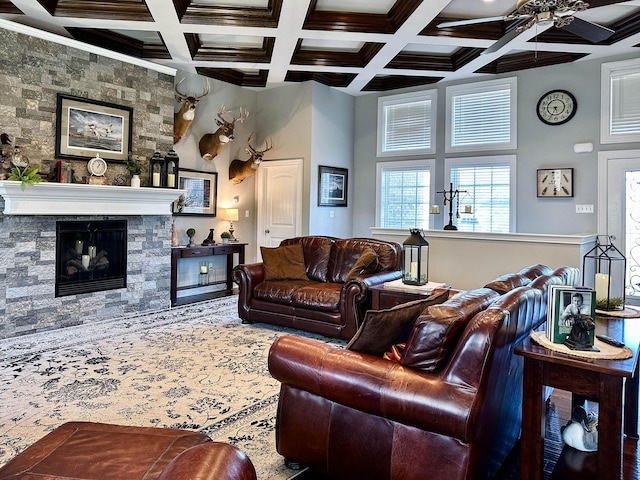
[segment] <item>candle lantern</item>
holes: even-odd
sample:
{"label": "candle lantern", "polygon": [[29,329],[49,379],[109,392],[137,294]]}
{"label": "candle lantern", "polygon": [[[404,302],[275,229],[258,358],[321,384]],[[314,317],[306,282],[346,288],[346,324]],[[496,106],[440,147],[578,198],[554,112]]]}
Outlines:
{"label": "candle lantern", "polygon": [[423,236],[420,229],[410,229],[410,236],[406,238],[403,244],[403,268],[402,277],[403,283],[411,285],[425,285],[428,281],[429,244]]}
{"label": "candle lantern", "polygon": [[164,159],[165,160],[166,178],[165,186],[168,188],[178,188],[178,170],[179,158],[175,150],[171,149],[167,154]]}
{"label": "candle lantern", "polygon": [[626,258],[613,244],[614,236],[597,236],[595,246],[583,257],[582,274],[583,285],[593,287],[596,293],[596,308],[600,310],[623,310],[625,305]]}
{"label": "candle lantern", "polygon": [[166,166],[164,158],[160,152],[155,152],[150,159],[149,164],[149,182],[150,186],[155,187],[161,187],[165,186],[166,182]]}

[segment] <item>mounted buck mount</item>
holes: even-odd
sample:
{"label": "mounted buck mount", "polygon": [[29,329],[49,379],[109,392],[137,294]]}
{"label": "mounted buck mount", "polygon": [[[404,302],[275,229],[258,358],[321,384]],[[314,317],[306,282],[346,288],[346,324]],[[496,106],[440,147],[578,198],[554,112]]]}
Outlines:
{"label": "mounted buck mount", "polygon": [[175,87],[175,100],[180,104],[180,108],[174,115],[174,120],[173,143],[176,144],[185,137],[195,117],[195,109],[200,100],[208,95],[210,91],[210,86],[208,80],[207,80],[202,94],[198,96],[191,96],[184,93],[180,92],[178,88],[185,78],[182,78]]}
{"label": "mounted buck mount", "polygon": [[245,150],[250,156],[249,160],[244,161],[236,159],[231,162],[229,166],[229,179],[231,183],[238,184],[256,172],[260,164],[263,160],[264,153],[273,148],[273,143],[271,140],[267,141],[264,150],[257,150],[251,146],[251,143],[254,139],[255,135],[252,132],[247,141],[247,147]]}
{"label": "mounted buck mount", "polygon": [[240,108],[239,117],[234,117],[232,121],[228,121],[222,116],[229,113],[225,108],[223,104],[217,114],[218,117],[215,121],[219,128],[215,132],[206,134],[200,139],[199,144],[200,154],[204,160],[211,161],[216,157],[229,142],[234,140],[234,129],[236,120],[243,123],[249,115],[249,112]]}

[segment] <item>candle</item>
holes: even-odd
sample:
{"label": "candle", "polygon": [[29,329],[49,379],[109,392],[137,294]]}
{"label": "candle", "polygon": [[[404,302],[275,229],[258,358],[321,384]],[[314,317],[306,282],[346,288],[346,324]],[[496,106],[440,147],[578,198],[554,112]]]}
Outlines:
{"label": "candle", "polygon": [[465,213],[471,213],[471,206],[469,205],[465,205],[464,210]]}
{"label": "candle", "polygon": [[434,214],[439,214],[439,207],[438,205],[434,205],[432,206],[431,207],[431,213]]}
{"label": "candle", "polygon": [[609,275],[607,274],[597,273],[595,276],[595,283],[596,299],[599,300],[604,299],[605,301],[608,297],[609,291]]}
{"label": "candle", "polygon": [[417,268],[418,267],[417,262],[411,262],[410,269],[410,279],[412,280],[416,280],[418,279],[418,275]]}
{"label": "candle", "polygon": [[96,255],[96,246],[89,246],[88,249],[88,251],[90,258],[94,258]]}
{"label": "candle", "polygon": [[85,254],[83,255],[82,256],[82,265],[86,271],[87,270],[88,270],[90,259],[89,255]]}
{"label": "candle", "polygon": [[81,255],[83,251],[83,241],[81,240],[76,240],[75,243],[75,250],[77,255]]}
{"label": "candle", "polygon": [[154,171],[152,179],[153,177],[152,183],[154,187],[159,187],[160,185],[160,174],[159,172],[155,172]]}
{"label": "candle", "polygon": [[167,175],[167,187],[173,188],[174,186],[175,188],[175,174],[171,173]]}
{"label": "candle", "polygon": [[207,265],[201,265],[200,268],[200,273],[205,274],[207,273]]}

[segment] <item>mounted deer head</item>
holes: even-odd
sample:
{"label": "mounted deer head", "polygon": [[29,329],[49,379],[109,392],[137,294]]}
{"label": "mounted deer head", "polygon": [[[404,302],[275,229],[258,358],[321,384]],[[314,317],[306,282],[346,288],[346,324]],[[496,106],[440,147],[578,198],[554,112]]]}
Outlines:
{"label": "mounted deer head", "polygon": [[180,84],[185,80],[182,78],[175,87],[175,99],[180,105],[178,112],[174,113],[174,125],[173,142],[176,144],[185,137],[189,128],[193,121],[195,114],[195,109],[200,100],[209,94],[210,90],[210,86],[207,79],[202,95],[196,96],[190,96],[185,93],[180,92],[178,88]]}
{"label": "mounted deer head", "polygon": [[213,133],[205,134],[200,140],[199,147],[202,158],[208,161],[213,160],[221,151],[227,143],[234,140],[234,129],[236,120],[243,124],[249,114],[249,112],[240,108],[240,117],[234,117],[232,121],[228,121],[222,116],[228,113],[223,105],[218,112],[216,122],[219,128]]}
{"label": "mounted deer head", "polygon": [[251,143],[254,139],[254,134],[252,133],[247,141],[248,146],[245,151],[251,156],[247,161],[243,161],[236,159],[231,162],[229,168],[229,180],[234,184],[238,184],[250,176],[255,173],[263,159],[263,154],[274,147],[272,140],[270,145],[268,140],[264,150],[257,150],[252,147]]}

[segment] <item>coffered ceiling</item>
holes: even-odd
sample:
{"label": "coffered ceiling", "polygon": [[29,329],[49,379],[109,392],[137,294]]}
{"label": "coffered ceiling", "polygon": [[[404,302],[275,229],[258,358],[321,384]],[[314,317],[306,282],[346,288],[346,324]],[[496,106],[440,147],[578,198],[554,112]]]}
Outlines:
{"label": "coffered ceiling", "polygon": [[[284,83],[314,80],[354,95],[482,75],[513,72],[524,69],[634,52],[640,55],[640,1],[583,0],[590,5],[586,10],[576,12],[572,27],[557,27],[542,21],[523,31],[519,30],[530,18],[501,19],[516,11],[518,0],[112,0],[0,0],[0,18],[23,24],[145,60],[241,86],[257,89],[274,87]],[[496,17],[493,21],[439,28],[444,21]],[[607,39],[593,40],[592,23],[612,29]],[[569,2],[573,0],[519,0],[526,5]]]}

